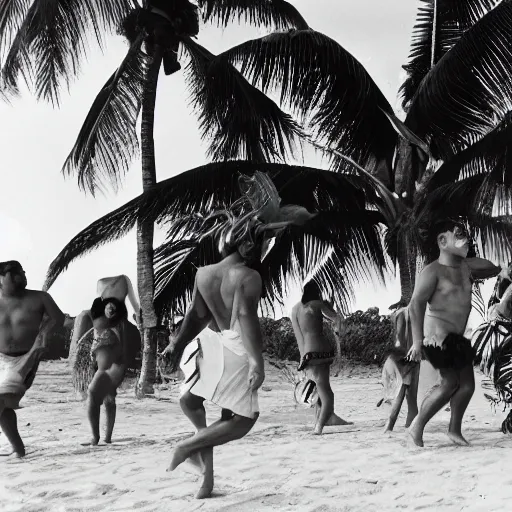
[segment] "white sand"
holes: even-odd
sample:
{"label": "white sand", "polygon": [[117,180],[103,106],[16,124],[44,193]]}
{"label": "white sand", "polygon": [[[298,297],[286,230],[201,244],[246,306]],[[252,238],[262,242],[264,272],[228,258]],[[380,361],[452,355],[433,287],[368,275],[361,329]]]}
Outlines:
{"label": "white sand", "polygon": [[[493,415],[479,387],[470,406],[464,426],[472,447],[465,448],[453,446],[444,434],[449,414],[442,411],[427,428],[424,451],[412,452],[405,448],[405,433],[402,416],[392,436],[386,437],[381,433],[388,407],[375,408],[381,393],[379,372],[355,368],[333,380],[337,413],[355,422],[354,426],[326,428],[326,436],[311,436],[312,411],[295,407],[292,398],[292,386],[281,378],[277,370],[270,369],[260,397],[261,417],[252,432],[244,439],[215,449],[216,488],[212,499],[200,501],[193,498],[198,478],[178,469],[173,473],[165,473],[174,443],[194,432],[177,403],[177,388],[161,392],[159,399],[136,400],[129,389],[121,391],[118,400],[118,416],[113,445],[87,449],[79,445],[90,438],[83,404],[73,397],[66,361],[42,363],[35,382],[22,402],[24,408],[18,411],[20,430],[28,448],[25,460],[5,459],[0,463],[0,510],[4,512],[139,511],[186,512],[195,510],[231,512],[288,511],[355,511],[422,510],[443,511],[507,511],[511,509],[512,480],[508,472],[512,440],[498,431],[503,415]],[[217,417],[218,409],[210,407],[209,420]],[[5,437],[0,435],[0,447],[5,448]]]}

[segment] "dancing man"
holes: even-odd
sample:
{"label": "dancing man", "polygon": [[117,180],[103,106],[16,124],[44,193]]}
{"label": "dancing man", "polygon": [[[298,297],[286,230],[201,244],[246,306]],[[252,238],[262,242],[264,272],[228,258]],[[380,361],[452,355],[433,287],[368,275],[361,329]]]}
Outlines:
{"label": "dancing man", "polygon": [[[258,307],[262,294],[262,277],[256,269],[269,246],[270,239],[281,229],[292,223],[300,224],[312,217],[304,208],[288,206],[280,209],[280,199],[273,183],[267,175],[257,172],[253,178],[240,177],[240,186],[243,196],[236,204],[244,203],[244,210],[220,229],[222,261],[198,269],[191,303],[174,343],[166,348],[161,355],[170,355],[172,370],[176,371],[183,355],[182,365],[186,378],[180,401],[183,411],[197,429],[197,434],[176,445],[169,469],[170,472],[187,460],[201,468],[203,479],[197,498],[210,497],[213,487],[213,447],[244,437],[253,427],[259,415],[257,391],[264,381],[264,363],[262,353],[262,337],[258,316]],[[207,427],[204,403],[205,399],[222,407],[221,419]],[[200,333],[199,340],[189,345]],[[205,329],[209,325],[213,328]]]}
{"label": "dancing man", "polygon": [[18,457],[25,456],[25,447],[17,428],[17,419],[14,410],[18,408],[20,401],[33,382],[41,358],[47,346],[47,338],[52,329],[62,327],[65,316],[48,293],[28,289],[25,273],[20,263],[16,261],[0,262],[0,427],[13,448],[6,455],[14,454]]}
{"label": "dancing man", "polygon": [[331,344],[323,332],[323,317],[335,323],[338,319],[338,315],[330,305],[322,299],[320,290],[316,282],[310,281],[304,287],[301,301],[292,308],[291,319],[301,358],[297,371],[305,371],[307,377],[315,383],[318,394],[318,400],[315,406],[315,424],[313,434],[318,435],[322,434],[324,426],[345,425],[352,424],[337,416],[334,412],[334,395],[330,383],[330,367],[334,359],[335,353]]}
{"label": "dancing man", "polygon": [[424,268],[417,279],[409,307],[413,344],[407,355],[407,360],[414,362],[421,362],[422,352],[439,374],[439,380],[426,396],[409,430],[409,439],[413,446],[423,447],[423,432],[428,421],[450,401],[451,417],[448,432],[449,438],[458,445],[469,445],[461,431],[462,420],[475,388],[473,361],[474,352],[470,341],[463,336],[471,309],[472,284],[473,280],[494,277],[499,274],[501,268],[482,258],[467,258],[469,247],[469,237],[464,224],[456,220],[447,219],[435,223],[430,233],[432,242],[436,241],[439,252],[438,258]]}

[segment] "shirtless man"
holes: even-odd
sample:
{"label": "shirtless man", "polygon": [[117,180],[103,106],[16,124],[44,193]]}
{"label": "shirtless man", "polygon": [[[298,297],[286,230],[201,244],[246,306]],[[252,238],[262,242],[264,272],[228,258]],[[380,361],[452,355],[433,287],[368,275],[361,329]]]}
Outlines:
{"label": "shirtless man", "polygon": [[409,307],[413,344],[407,355],[407,360],[421,362],[422,352],[439,374],[439,380],[426,396],[409,430],[409,441],[415,447],[423,447],[423,431],[429,420],[450,401],[451,417],[448,432],[449,438],[458,445],[469,445],[461,431],[462,420],[475,388],[473,365],[474,353],[470,341],[463,336],[471,309],[472,281],[476,279],[485,279],[498,275],[501,269],[485,259],[477,258],[466,258],[469,247],[468,234],[463,224],[453,220],[443,220],[434,225],[432,231],[439,249],[439,258],[426,266],[418,277]]}
{"label": "shirtless man", "polygon": [[25,447],[18,431],[15,410],[28,388],[32,385],[39,361],[47,346],[47,337],[51,330],[63,325],[65,317],[48,293],[26,289],[27,282],[24,271],[20,263],[16,261],[0,262],[0,426],[13,449],[4,455],[14,454],[18,457],[25,456]]}
{"label": "shirtless man", "polygon": [[[229,215],[229,221],[219,229],[220,246],[223,259],[218,263],[198,269],[191,303],[175,340],[161,353],[170,355],[172,371],[176,371],[180,362],[186,377],[180,402],[183,411],[197,429],[197,433],[176,446],[169,468],[171,472],[188,459],[203,471],[203,480],[197,498],[210,497],[213,487],[213,447],[244,437],[252,428],[259,415],[257,391],[265,379],[262,351],[262,336],[258,316],[258,305],[263,293],[262,277],[257,270],[269,247],[271,239],[282,229],[291,224],[301,225],[314,216],[301,207],[289,206],[281,209],[279,196],[273,183],[266,174],[256,172],[253,177],[240,176],[241,201],[245,201],[246,213]],[[205,398],[222,408],[221,420],[207,426],[204,403]],[[197,347],[192,353],[185,352],[194,348],[193,340]],[[209,324],[213,329],[206,329]]]}
{"label": "shirtless man", "polygon": [[338,315],[328,303],[322,299],[318,286],[313,280],[304,285],[302,300],[292,308],[291,319],[301,358],[298,370],[303,371],[315,382],[319,398],[315,407],[315,424],[313,433],[321,436],[324,426],[345,425],[352,424],[337,416],[334,412],[334,394],[330,385],[330,366],[334,359],[335,354],[331,345],[324,335],[323,330],[323,317],[335,323],[338,319]]}

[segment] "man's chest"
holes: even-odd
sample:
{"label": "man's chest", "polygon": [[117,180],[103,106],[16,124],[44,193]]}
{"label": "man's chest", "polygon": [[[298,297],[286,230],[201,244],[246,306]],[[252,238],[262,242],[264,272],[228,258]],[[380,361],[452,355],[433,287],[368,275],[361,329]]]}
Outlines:
{"label": "man's chest", "polygon": [[42,309],[40,304],[32,300],[0,300],[0,327],[13,327],[31,324],[38,324],[42,319]]}

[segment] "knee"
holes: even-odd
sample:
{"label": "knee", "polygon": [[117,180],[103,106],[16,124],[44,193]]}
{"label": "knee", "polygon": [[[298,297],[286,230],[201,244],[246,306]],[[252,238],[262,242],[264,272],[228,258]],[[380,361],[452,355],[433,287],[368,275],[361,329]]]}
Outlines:
{"label": "knee", "polygon": [[469,395],[473,394],[475,390],[475,383],[474,379],[466,381],[467,380],[461,380],[459,386],[459,391],[463,392]]}
{"label": "knee", "polygon": [[195,396],[190,393],[185,393],[180,399],[180,405],[183,410],[195,410],[203,407],[203,400],[200,398]]}
{"label": "knee", "polygon": [[460,385],[459,377],[455,376],[447,376],[442,378],[439,385],[446,393],[450,395],[456,392]]}
{"label": "knee", "polygon": [[106,407],[115,407],[116,405],[116,399],[115,395],[111,394],[109,394],[104,398],[103,403],[105,406]]}

